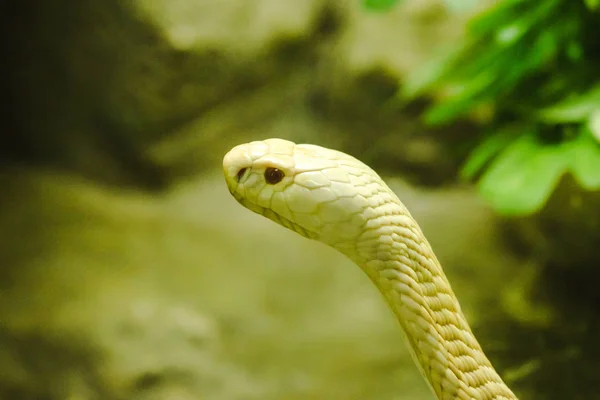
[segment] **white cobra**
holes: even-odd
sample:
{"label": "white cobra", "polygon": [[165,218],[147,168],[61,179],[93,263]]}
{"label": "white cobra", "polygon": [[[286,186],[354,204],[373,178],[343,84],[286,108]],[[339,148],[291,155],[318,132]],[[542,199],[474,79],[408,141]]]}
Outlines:
{"label": "white cobra", "polygon": [[413,357],[438,399],[472,399],[483,400],[516,398],[489,361],[471,330],[439,262],[418,225],[401,201],[373,170],[358,160],[344,153],[313,145],[295,143],[280,139],[269,139],[240,145],[225,154],[223,165],[226,182],[230,192],[242,205],[306,237],[318,240],[337,249],[358,264],[379,289],[397,317],[406,335]]}

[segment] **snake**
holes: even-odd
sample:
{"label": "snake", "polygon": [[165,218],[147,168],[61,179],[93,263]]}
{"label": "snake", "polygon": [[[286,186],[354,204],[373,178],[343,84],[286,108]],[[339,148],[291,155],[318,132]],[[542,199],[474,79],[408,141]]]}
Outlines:
{"label": "snake", "polygon": [[437,399],[513,400],[517,398],[493,366],[472,331],[441,265],[418,224],[405,206],[377,173],[358,159],[345,153],[311,144],[299,144],[283,139],[273,138],[237,145],[227,152],[223,160],[223,171],[228,190],[241,205],[307,238],[317,240],[341,252],[361,268],[380,291],[399,322],[412,357]]}

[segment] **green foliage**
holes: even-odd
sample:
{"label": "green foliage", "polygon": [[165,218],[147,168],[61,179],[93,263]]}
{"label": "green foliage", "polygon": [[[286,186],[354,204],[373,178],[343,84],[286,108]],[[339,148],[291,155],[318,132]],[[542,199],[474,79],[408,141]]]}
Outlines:
{"label": "green foliage", "polygon": [[585,3],[588,8],[593,11],[599,9],[600,9],[600,0],[584,0]]}
{"label": "green foliage", "polygon": [[[378,11],[386,11],[390,9],[396,5],[402,3],[403,0],[362,0],[362,4],[367,10]],[[472,8],[479,0],[445,0],[445,3],[448,8],[456,11],[467,10]],[[600,1],[600,0],[587,0],[591,2]]]}
{"label": "green foliage", "polygon": [[407,99],[440,90],[450,94],[428,109],[423,118],[431,125],[449,123],[468,114],[479,106],[491,106],[495,112],[479,142],[464,165],[462,176],[468,179],[476,179],[481,193],[498,211],[507,214],[525,214],[535,212],[542,207],[563,175],[569,172],[586,190],[600,190],[600,76],[599,37],[595,32],[600,22],[600,0],[505,0],[470,21],[464,42],[411,77],[402,90]]}
{"label": "green foliage", "polygon": [[362,0],[363,5],[366,9],[374,11],[387,11],[393,7],[397,4],[401,2],[401,0]]}
{"label": "green foliage", "polygon": [[577,122],[591,118],[593,112],[597,110],[600,104],[600,83],[587,92],[580,95],[568,98],[542,110],[540,114],[541,119],[547,123],[570,123]]}
{"label": "green foliage", "polygon": [[[462,171],[464,178],[473,178],[479,171],[484,170],[478,182],[481,195],[498,211],[505,214],[527,214],[537,211],[551,194],[556,185],[565,173],[571,173],[582,187],[588,190],[600,190],[600,148],[589,130],[584,126],[579,133],[574,134],[571,139],[550,143],[543,142],[533,127],[528,131],[514,129],[509,132],[495,133],[487,137],[471,154]],[[486,165],[494,157],[493,162]]]}

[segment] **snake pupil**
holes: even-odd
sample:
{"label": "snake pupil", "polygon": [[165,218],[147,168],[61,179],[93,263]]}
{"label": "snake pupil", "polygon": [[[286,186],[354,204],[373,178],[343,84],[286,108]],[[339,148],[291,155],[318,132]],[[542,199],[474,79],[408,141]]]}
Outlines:
{"label": "snake pupil", "polygon": [[241,168],[238,172],[236,176],[236,180],[239,182],[242,178],[247,170],[247,168]]}
{"label": "snake pupil", "polygon": [[284,172],[276,168],[270,167],[265,170],[265,174],[264,174],[266,182],[270,184],[275,184],[281,181],[284,177]]}

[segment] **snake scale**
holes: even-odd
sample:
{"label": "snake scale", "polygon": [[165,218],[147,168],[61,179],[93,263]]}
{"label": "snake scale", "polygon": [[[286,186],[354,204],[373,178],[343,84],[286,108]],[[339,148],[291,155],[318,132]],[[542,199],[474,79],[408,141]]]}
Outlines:
{"label": "snake scale", "polygon": [[420,228],[407,209],[394,193],[374,171],[356,158],[341,152],[309,144],[297,144],[283,139],[269,139],[236,146],[225,155],[223,165],[226,183],[230,192],[243,206],[276,222],[308,238],[320,241],[338,250],[359,265],[381,292],[402,326],[413,358],[438,399],[508,400],[517,398],[504,382],[484,353],[468,324],[457,299],[431,247]]}

